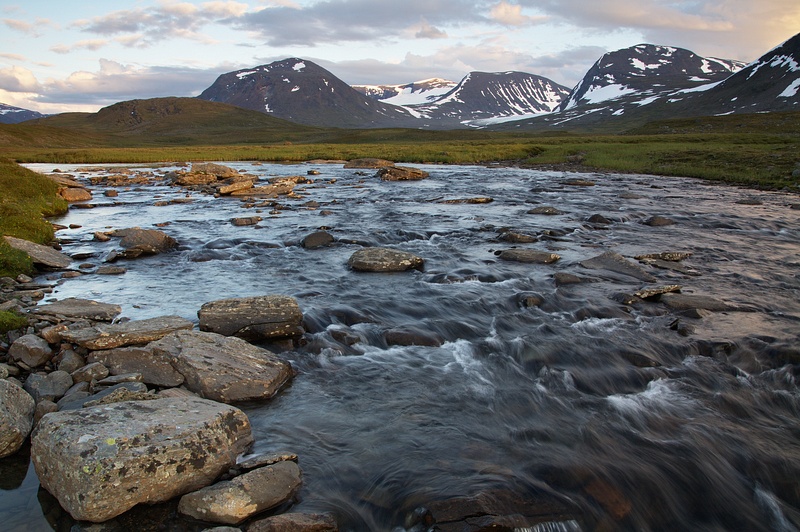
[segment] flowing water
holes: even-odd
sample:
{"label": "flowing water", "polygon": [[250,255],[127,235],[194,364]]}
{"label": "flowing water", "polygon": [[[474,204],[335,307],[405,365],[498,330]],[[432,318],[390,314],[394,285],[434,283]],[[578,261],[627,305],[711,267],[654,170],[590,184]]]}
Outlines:
{"label": "flowing water", "polygon": [[[305,317],[306,336],[281,355],[298,371],[293,383],[268,403],[244,405],[256,437],[254,452],[297,452],[305,481],[293,511],[332,511],[343,530],[425,530],[427,510],[448,499],[469,497],[518,502],[497,512],[531,516],[521,521],[529,530],[793,530],[800,525],[800,403],[796,378],[800,355],[800,216],[797,196],[718,186],[695,180],[632,175],[571,174],[508,168],[421,166],[432,175],[418,182],[386,182],[340,165],[256,165],[236,162],[230,166],[261,176],[306,174],[312,168],[322,172],[296,190],[303,198],[280,198],[278,207],[194,194],[190,202],[156,206],[156,201],[184,200],[188,191],[162,184],[120,188],[118,198],[105,198],[97,187],[93,209],[73,209],[57,223],[81,226],[59,232],[65,252],[97,265],[116,244],[93,241],[93,231],[158,224],[181,244],[175,252],[118,263],[128,270],[121,276],[85,275],[59,283],[52,298],[81,297],[122,305],[124,316],[136,319],[175,314],[194,320],[202,303],[229,297],[286,293],[297,298]],[[669,251],[692,252],[679,271],[643,266],[658,280],[651,282],[578,264],[609,250],[627,257]],[[654,300],[626,305],[619,295],[668,284],[680,284],[683,293],[713,297],[738,309],[683,315]],[[399,273],[358,273],[347,269],[348,257],[363,245],[393,247],[424,257],[425,270]],[[35,504],[36,481],[30,472],[23,486],[4,492],[23,501],[1,513],[23,528],[41,526],[51,506]],[[548,265],[501,261],[495,253],[514,246],[558,253],[561,260]],[[304,249],[298,241],[322,227],[338,240],[330,248]],[[394,345],[389,330],[406,332],[425,345]],[[508,230],[537,237],[534,243],[510,243],[502,238]],[[553,280],[556,272],[578,275],[586,282],[562,285]],[[231,217],[262,216],[258,226],[236,227]],[[655,215],[671,218],[676,224],[654,228],[642,222]],[[563,213],[549,216],[527,212],[548,205]],[[445,203],[477,197],[493,198],[491,203]],[[611,224],[588,223],[593,214],[604,215]],[[594,181],[594,187],[571,184],[574,178]],[[81,180],[104,171],[76,173]]]}

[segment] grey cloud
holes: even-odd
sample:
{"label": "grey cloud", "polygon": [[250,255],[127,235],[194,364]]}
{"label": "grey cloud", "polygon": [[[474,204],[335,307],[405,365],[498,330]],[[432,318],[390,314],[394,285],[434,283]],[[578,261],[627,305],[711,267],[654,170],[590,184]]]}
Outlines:
{"label": "grey cloud", "polygon": [[447,37],[447,33],[435,27],[425,23],[415,34],[415,38],[430,39],[439,39]]}

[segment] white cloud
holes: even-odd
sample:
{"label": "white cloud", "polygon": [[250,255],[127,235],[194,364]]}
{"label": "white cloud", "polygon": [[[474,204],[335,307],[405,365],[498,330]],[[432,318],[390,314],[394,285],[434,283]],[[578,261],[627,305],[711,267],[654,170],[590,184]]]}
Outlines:
{"label": "white cloud", "polygon": [[509,3],[505,1],[501,1],[490,9],[490,17],[497,23],[508,26],[524,26],[544,22],[549,18],[542,16],[538,17],[534,17],[522,14],[522,6]]}
{"label": "white cloud", "polygon": [[60,54],[67,54],[73,51],[82,49],[94,51],[98,50],[108,44],[108,40],[98,39],[92,39],[88,40],[82,40],[72,44],[73,45],[55,45],[50,48],[51,51]]}
{"label": "white cloud", "polygon": [[21,20],[11,19],[2,19],[3,24],[9,28],[16,31],[30,35],[34,36],[38,35],[35,25]]}
{"label": "white cloud", "polygon": [[447,33],[423,21],[417,28],[415,34],[414,32],[414,37],[420,39],[440,39],[447,38]]}
{"label": "white cloud", "polygon": [[17,92],[21,93],[30,92],[35,92],[40,91],[41,87],[33,72],[25,68],[14,65],[8,68],[0,69],[0,89],[9,92]]}

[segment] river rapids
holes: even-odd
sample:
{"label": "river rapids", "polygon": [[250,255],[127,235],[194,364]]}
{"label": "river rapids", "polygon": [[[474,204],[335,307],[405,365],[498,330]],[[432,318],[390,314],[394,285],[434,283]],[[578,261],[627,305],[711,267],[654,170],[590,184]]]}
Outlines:
{"label": "river rapids", "polygon": [[[583,174],[498,167],[422,165],[431,177],[415,182],[388,182],[338,164],[228,164],[261,178],[320,173],[274,205],[195,193],[161,182],[119,188],[119,197],[106,197],[94,186],[94,209],[75,209],[53,222],[74,227],[58,232],[65,253],[98,266],[117,243],[94,241],[93,232],[137,226],[159,228],[180,242],[176,251],[117,263],[128,270],[119,276],[84,275],[59,281],[48,300],[78,297],[122,305],[125,318],[138,319],[175,314],[196,321],[202,303],[230,297],[281,294],[296,297],[304,314],[305,336],[278,354],[298,371],[292,383],[268,403],[240,405],[250,418],[256,441],[253,452],[297,452],[304,484],[291,511],[334,513],[341,530],[427,531],[434,508],[487,507],[507,517],[510,530],[796,530],[800,525],[800,395],[796,381],[800,356],[800,198],[784,193],[754,191],[693,180],[639,175]],[[38,486],[33,469],[24,465],[18,481],[5,481],[0,517],[13,530],[64,529],[67,518]],[[346,266],[350,254],[364,246],[394,247],[424,257],[424,269],[400,273],[356,273]],[[645,300],[630,297],[638,290],[679,284],[681,293],[724,303],[721,311],[672,308],[656,297]],[[652,281],[580,264],[611,250],[655,277]],[[515,247],[557,253],[561,258],[551,265],[503,261],[497,253]],[[337,239],[332,246],[308,250],[298,244],[304,236],[323,228]],[[655,267],[633,257],[664,252],[690,252],[689,258]],[[118,171],[113,168],[83,169],[59,165],[80,180]],[[166,512],[166,529],[197,530],[204,528]],[[256,226],[233,226],[231,218],[261,216]],[[661,226],[644,223],[656,215],[675,223]],[[29,165],[39,171],[52,171],[53,165]],[[468,511],[457,516],[467,527]],[[175,168],[156,168],[157,176]]]}

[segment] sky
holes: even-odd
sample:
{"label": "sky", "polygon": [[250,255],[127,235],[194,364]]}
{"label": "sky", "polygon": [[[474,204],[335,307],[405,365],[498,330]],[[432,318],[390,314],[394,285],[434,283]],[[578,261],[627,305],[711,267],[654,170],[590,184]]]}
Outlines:
{"label": "sky", "polygon": [[147,0],[90,2],[73,0],[0,0],[0,102],[48,114],[74,111],[91,112],[120,101],[169,96],[197,96],[221,74],[292,57],[313,61],[349,84],[400,84],[435,77],[458,81],[471,71],[498,72],[521,71],[544,76],[571,89],[603,53],[646,43],[685,48],[705,57],[751,61],[800,32],[800,0],[253,0],[239,1]]}

